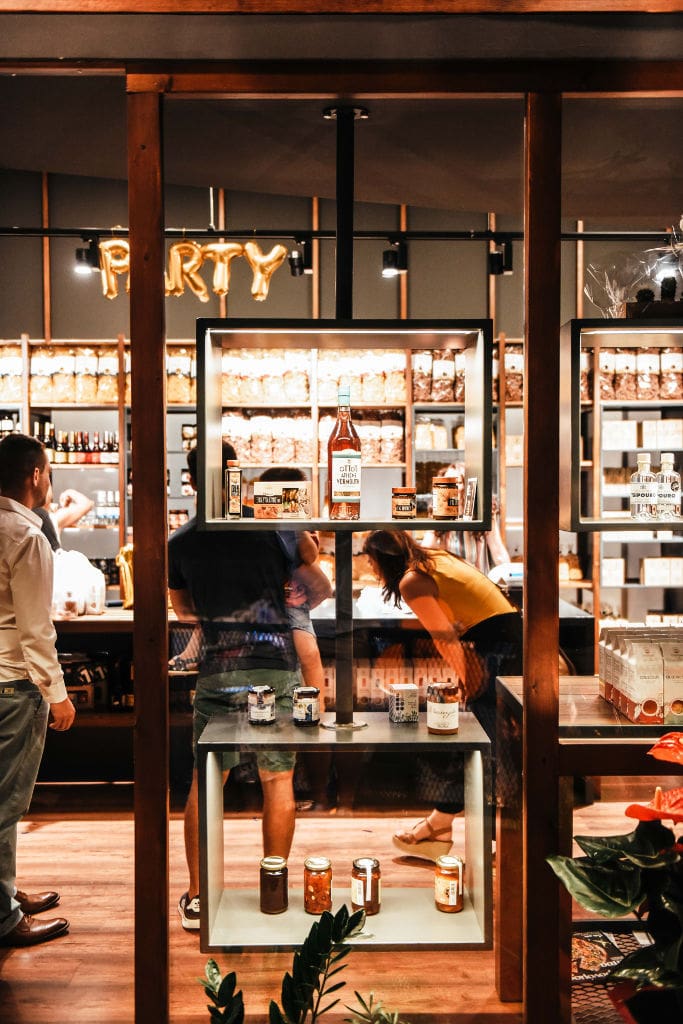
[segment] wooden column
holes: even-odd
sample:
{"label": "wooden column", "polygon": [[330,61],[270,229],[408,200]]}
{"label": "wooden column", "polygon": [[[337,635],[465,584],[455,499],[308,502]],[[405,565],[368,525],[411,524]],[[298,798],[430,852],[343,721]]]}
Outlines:
{"label": "wooden column", "polygon": [[525,145],[525,380],[524,433],[525,457],[524,524],[524,666],[523,823],[524,845],[524,999],[526,1024],[547,1024],[561,1021],[559,957],[560,887],[546,863],[546,857],[559,849],[558,675],[559,619],[558,548],[559,534],[559,376],[561,180],[561,95],[530,93],[526,100]]}
{"label": "wooden column", "polygon": [[131,366],[132,382],[132,445],[135,613],[133,622],[136,717],[134,745],[135,767],[135,1021],[139,1024],[165,1024],[169,1019],[168,826],[169,814],[168,783],[169,725],[168,682],[166,453],[164,281],[164,230],[162,165],[161,86],[154,78],[136,77],[137,92],[128,94],[128,168],[129,182]]}

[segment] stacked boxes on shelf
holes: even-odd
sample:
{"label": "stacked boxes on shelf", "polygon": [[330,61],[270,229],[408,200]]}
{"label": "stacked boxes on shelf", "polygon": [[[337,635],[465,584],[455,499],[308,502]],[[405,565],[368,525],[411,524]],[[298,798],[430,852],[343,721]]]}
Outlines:
{"label": "stacked boxes on shelf", "polygon": [[628,627],[604,627],[600,633],[598,674],[600,693],[630,721],[645,724],[663,724],[680,725],[683,721],[683,627]]}

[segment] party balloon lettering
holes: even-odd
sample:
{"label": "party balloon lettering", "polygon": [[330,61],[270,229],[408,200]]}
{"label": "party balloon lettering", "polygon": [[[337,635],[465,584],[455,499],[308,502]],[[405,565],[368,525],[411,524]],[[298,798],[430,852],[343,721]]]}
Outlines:
{"label": "party balloon lettering", "polygon": [[[189,240],[174,242],[169,248],[167,269],[164,275],[166,295],[178,296],[184,294],[186,285],[201,302],[208,302],[210,297],[207,286],[199,272],[205,261],[213,262],[212,291],[220,297],[228,294],[230,285],[231,263],[237,257],[245,257],[253,273],[251,293],[255,301],[263,301],[267,298],[272,276],[285,260],[288,249],[283,245],[277,244],[265,255],[256,242],[250,241],[245,244],[233,242],[212,242],[205,245]],[[130,246],[127,240],[111,238],[99,242],[101,282],[104,296],[112,300],[118,296],[118,277],[126,275],[126,291],[130,291]]]}

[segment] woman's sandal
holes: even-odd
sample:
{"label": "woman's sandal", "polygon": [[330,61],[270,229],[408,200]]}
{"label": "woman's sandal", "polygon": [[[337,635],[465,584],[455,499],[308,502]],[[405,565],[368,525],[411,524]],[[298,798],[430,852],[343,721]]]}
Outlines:
{"label": "woman's sandal", "polygon": [[[452,825],[435,831],[427,819],[422,819],[409,829],[395,833],[392,839],[393,845],[407,855],[427,860],[434,861],[440,856],[448,853],[452,846]],[[421,826],[425,827],[428,833],[425,838],[418,838],[415,833]]]}

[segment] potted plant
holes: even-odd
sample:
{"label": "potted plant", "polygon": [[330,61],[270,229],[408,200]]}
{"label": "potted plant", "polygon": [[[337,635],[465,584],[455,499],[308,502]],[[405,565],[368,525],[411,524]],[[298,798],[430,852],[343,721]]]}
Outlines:
{"label": "potted plant", "polygon": [[[683,823],[683,787],[664,792],[658,786],[649,805],[633,804],[626,808],[626,816],[639,820],[635,830],[623,835],[604,837],[575,836],[576,841],[586,855],[577,858],[554,856],[547,859],[551,867],[570,893],[584,908],[607,918],[617,918],[633,912],[641,922],[652,940],[651,944],[626,955],[611,971],[609,977],[621,983],[610,993],[614,1003],[623,1002],[623,1017],[630,1022],[683,1021],[683,835],[676,839],[674,832],[662,823],[669,820],[675,826]],[[647,753],[657,759],[683,764],[683,733],[673,732],[662,736]]]}
{"label": "potted plant", "polygon": [[[352,949],[345,940],[363,927],[366,913],[362,910],[350,915],[345,905],[334,915],[326,911],[313,924],[307,937],[299,950],[294,954],[292,973],[286,973],[282,982],[280,1006],[272,999],[269,1008],[269,1024],[315,1024],[319,1017],[338,1003],[339,997],[322,1005],[330,995],[344,987],[346,981],[334,979],[347,967],[342,962]],[[205,978],[198,980],[212,1004],[208,1006],[209,1018],[215,1024],[243,1024],[245,1015],[242,992],[238,991],[235,971],[223,976],[215,960],[211,959],[206,963]],[[353,1011],[354,1017],[345,1019],[351,1024],[409,1024],[396,1012],[387,1010],[370,994],[367,1002],[356,992],[359,1008]]]}

